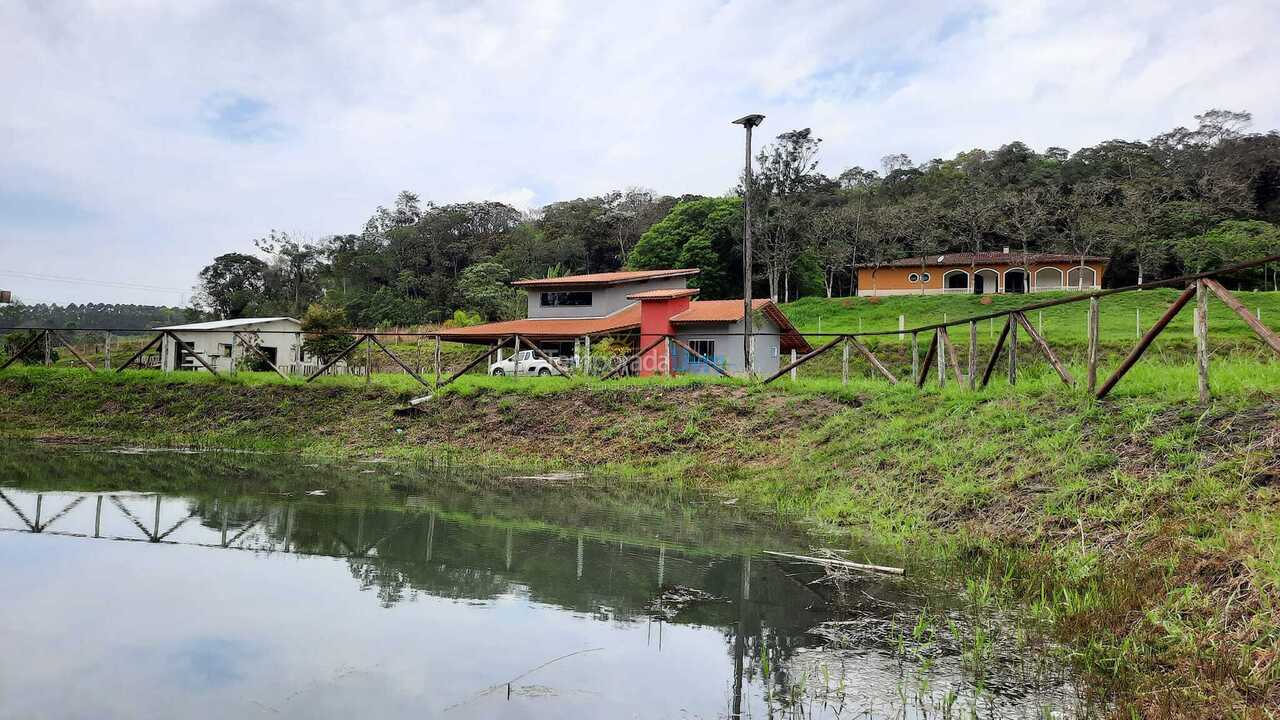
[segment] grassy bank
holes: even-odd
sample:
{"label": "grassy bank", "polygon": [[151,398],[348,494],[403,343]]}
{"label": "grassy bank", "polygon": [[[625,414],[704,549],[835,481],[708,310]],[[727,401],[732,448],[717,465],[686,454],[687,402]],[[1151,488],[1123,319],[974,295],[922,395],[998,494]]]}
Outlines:
{"label": "grassy bank", "polygon": [[417,411],[400,410],[417,389],[405,376],[376,376],[368,388],[355,378],[331,378],[306,386],[246,373],[227,383],[194,373],[102,375],[36,368],[0,374],[0,434],[11,437],[283,450],[324,455],[426,457],[527,467],[582,467],[704,489],[794,518],[806,518],[891,549],[899,562],[952,561],[1009,600],[1027,603],[1063,637],[1096,688],[1113,694],[1122,717],[1265,715],[1280,706],[1280,502],[1280,366],[1229,359],[1214,364],[1215,403],[1195,406],[1194,369],[1183,365],[1140,364],[1107,402],[1097,403],[1034,366],[1013,389],[1000,380],[976,394],[954,387],[922,391],[859,378],[848,387],[822,379],[758,387],[731,381],[581,381],[466,378]]}

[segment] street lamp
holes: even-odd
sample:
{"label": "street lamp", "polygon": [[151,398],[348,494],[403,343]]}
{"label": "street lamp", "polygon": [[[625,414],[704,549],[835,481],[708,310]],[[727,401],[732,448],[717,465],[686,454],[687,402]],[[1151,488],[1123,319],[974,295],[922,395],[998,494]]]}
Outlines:
{"label": "street lamp", "polygon": [[751,203],[752,181],[752,157],[751,153],[752,129],[757,126],[764,120],[765,116],[760,114],[750,114],[731,122],[744,126],[745,132],[744,208],[743,257],[744,313],[743,319],[744,335],[744,360],[745,370],[748,377],[752,374],[753,367],[752,318],[753,305],[752,290],[752,266]]}

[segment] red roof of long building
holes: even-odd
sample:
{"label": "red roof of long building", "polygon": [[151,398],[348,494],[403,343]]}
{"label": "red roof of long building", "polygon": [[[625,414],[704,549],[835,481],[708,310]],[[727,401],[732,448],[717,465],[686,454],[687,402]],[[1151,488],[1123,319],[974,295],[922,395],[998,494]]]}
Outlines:
{"label": "red roof of long building", "polygon": [[[980,265],[987,264],[1012,264],[1021,265],[1024,261],[1023,253],[1015,251],[1010,252],[952,253],[925,256],[923,266],[927,267]],[[1079,263],[1082,258],[1078,255],[1055,253],[1033,252],[1026,255],[1025,259],[1027,263],[1041,264],[1058,263]],[[916,256],[898,259],[884,264],[881,267],[922,267],[921,256]],[[1098,256],[1084,256],[1084,262],[1109,262],[1109,258]],[[872,267],[872,265],[863,263],[858,267]]]}

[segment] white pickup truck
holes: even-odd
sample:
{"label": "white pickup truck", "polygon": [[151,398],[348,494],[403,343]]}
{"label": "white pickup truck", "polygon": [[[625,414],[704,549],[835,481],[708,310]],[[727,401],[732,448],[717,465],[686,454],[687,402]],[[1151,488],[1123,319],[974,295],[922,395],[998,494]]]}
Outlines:
{"label": "white pickup truck", "polygon": [[507,358],[490,365],[488,371],[491,376],[517,376],[516,368],[518,359],[518,376],[548,376],[556,373],[556,369],[548,362],[538,357],[530,350],[522,350],[513,358]]}

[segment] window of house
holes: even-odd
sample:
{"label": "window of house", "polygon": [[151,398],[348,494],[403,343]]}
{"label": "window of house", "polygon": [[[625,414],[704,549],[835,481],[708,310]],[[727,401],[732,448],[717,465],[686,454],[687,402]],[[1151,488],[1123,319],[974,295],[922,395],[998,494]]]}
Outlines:
{"label": "window of house", "polygon": [[771,347],[771,357],[777,359],[780,355],[780,347],[776,345]]}
{"label": "window of house", "polygon": [[588,291],[565,291],[561,292],[545,292],[541,293],[541,307],[547,307],[574,306],[576,307],[592,305],[592,293]]}
{"label": "window of house", "polygon": [[922,275],[923,282],[928,283],[931,279],[931,274],[927,272]]}
{"label": "window of house", "polygon": [[[696,339],[689,342],[690,347],[696,352],[709,359],[715,359],[715,341],[711,339]],[[693,361],[700,362],[697,358],[693,358]]]}
{"label": "window of house", "polygon": [[229,358],[232,357],[232,344],[224,343],[219,343],[219,352],[220,356]]}
{"label": "window of house", "polygon": [[911,283],[918,283],[920,280],[920,275],[917,273],[910,273],[907,280]]}

